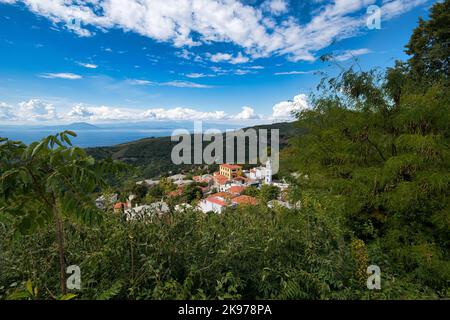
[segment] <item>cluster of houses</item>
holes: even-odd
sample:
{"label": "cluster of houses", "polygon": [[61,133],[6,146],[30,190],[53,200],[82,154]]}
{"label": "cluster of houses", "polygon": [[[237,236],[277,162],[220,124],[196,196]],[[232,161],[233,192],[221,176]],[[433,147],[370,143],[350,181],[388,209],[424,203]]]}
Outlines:
{"label": "cluster of houses", "polygon": [[[174,175],[168,178],[178,187],[175,191],[170,192],[167,197],[176,197],[181,195],[186,185],[194,183],[200,184],[203,197],[199,202],[195,208],[204,213],[212,212],[220,214],[227,208],[243,205],[257,205],[259,199],[243,194],[248,187],[255,187],[259,188],[263,185],[275,185],[282,191],[286,190],[290,185],[282,182],[274,181],[271,161],[269,159],[265,166],[257,167],[247,170],[243,170],[243,166],[231,164],[221,164],[217,173],[195,176],[188,180],[186,175],[180,174]],[[126,214],[127,219],[133,219],[151,212],[153,214],[163,215],[170,211],[169,206],[163,201],[153,203],[149,205],[139,205],[133,202],[137,198],[131,194],[127,202],[121,203],[116,201],[114,205],[115,212],[120,212]],[[150,187],[159,184],[160,180],[146,180],[137,182],[138,186],[144,184]],[[181,211],[188,208],[192,210],[192,206],[188,204],[180,204],[175,207],[175,211]],[[104,206],[105,199],[100,197],[97,201],[97,207]],[[275,200],[271,205],[275,202],[279,205],[289,207],[289,204],[279,200]]]}

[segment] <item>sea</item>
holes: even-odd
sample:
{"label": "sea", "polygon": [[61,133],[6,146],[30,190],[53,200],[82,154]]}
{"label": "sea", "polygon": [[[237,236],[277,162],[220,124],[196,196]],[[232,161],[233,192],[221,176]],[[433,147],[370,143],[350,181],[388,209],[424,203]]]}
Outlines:
{"label": "sea", "polygon": [[[152,128],[148,126],[138,125],[115,126],[91,128],[70,128],[70,124],[68,128],[56,127],[31,127],[9,126],[0,126],[0,137],[16,141],[20,141],[28,145],[33,142],[38,141],[50,135],[53,135],[64,130],[71,130],[76,132],[77,137],[71,139],[74,145],[82,148],[95,147],[112,146],[147,138],[170,136],[177,129],[183,127],[179,124],[159,125]],[[215,128],[224,131],[232,126],[225,125],[207,125],[206,128]],[[193,132],[192,128],[186,127],[188,131]],[[233,127],[236,128],[243,126]]]}

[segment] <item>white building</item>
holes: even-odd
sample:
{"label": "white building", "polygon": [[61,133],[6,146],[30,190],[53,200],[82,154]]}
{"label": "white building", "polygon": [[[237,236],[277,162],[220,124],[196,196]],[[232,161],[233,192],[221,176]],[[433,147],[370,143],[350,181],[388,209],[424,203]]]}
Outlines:
{"label": "white building", "polygon": [[136,185],[142,185],[144,184],[150,187],[152,187],[158,185],[160,182],[160,180],[142,180],[144,181],[140,181],[136,182]]}
{"label": "white building", "polygon": [[187,203],[181,203],[183,204],[179,204],[175,206],[174,210],[177,212],[184,212],[193,208],[192,205],[191,205]]}
{"label": "white building", "polygon": [[225,208],[229,206],[226,199],[219,197],[212,196],[202,200],[198,205],[198,209],[204,213],[211,212],[218,213],[218,214],[222,213]]}
{"label": "white building", "polygon": [[267,184],[272,184],[272,180],[273,172],[271,160],[270,159],[266,162],[266,166],[264,168],[263,166],[259,167],[252,168],[247,175],[248,178],[252,180],[264,181]]}
{"label": "white building", "polygon": [[186,179],[186,175],[180,174],[175,174],[177,175],[170,176],[169,179],[174,182],[179,181],[184,181],[182,180]]}
{"label": "white building", "polygon": [[95,204],[98,209],[104,209],[115,203],[118,199],[118,195],[116,194],[110,195],[112,196],[107,197],[104,195],[102,195],[95,200]]}
{"label": "white building", "polygon": [[170,210],[169,206],[164,202],[156,202],[149,205],[138,206],[127,210],[125,212],[127,221],[132,220],[153,217],[156,215],[161,216],[169,212]]}

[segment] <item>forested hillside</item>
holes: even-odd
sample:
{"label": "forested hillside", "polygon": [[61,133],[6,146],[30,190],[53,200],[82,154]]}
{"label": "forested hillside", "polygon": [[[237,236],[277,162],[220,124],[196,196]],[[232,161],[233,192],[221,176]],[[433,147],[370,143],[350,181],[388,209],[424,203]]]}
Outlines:
{"label": "forested hillside", "polygon": [[[89,148],[86,150],[88,154],[99,160],[109,158],[122,161],[139,167],[142,172],[142,176],[149,178],[163,174],[172,171],[176,172],[196,167],[188,165],[184,166],[173,165],[171,158],[171,152],[173,148],[178,142],[172,142],[170,137],[158,137],[145,139],[112,147]],[[261,129],[280,129],[280,149],[286,146],[290,137],[303,134],[304,130],[298,128],[292,123],[278,123],[276,124],[251,127],[256,130]],[[208,143],[204,142],[204,148]],[[247,130],[248,128],[242,129]]]}
{"label": "forested hillside", "polygon": [[[357,69],[344,70],[336,77],[323,79],[313,100],[313,108],[299,113],[295,124],[303,134],[290,135],[289,144],[281,153],[281,173],[291,182],[286,199],[296,205],[291,208],[262,204],[227,209],[221,214],[206,214],[190,209],[141,220],[127,221],[109,208],[103,211],[95,207],[94,201],[98,194],[109,189],[105,177],[114,174],[119,178],[129,169],[122,163],[109,160],[136,158],[139,165],[145,165],[157,158],[166,159],[169,140],[146,140],[113,148],[95,150],[97,161],[81,149],[70,147],[70,137],[75,133],[65,132],[28,146],[2,139],[0,145],[0,299],[38,300],[43,299],[384,299],[450,299],[450,82],[449,75],[450,47],[450,0],[435,3],[428,21],[420,21],[407,46],[408,59],[386,70],[364,71]],[[65,268],[75,264],[81,269],[81,290],[67,290]],[[381,271],[381,289],[372,291],[367,286],[367,267],[377,265]]]}

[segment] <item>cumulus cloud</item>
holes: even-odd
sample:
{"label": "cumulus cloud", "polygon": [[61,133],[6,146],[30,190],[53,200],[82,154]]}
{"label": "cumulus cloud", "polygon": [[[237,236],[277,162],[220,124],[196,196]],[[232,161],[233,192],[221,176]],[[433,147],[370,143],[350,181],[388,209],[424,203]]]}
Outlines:
{"label": "cumulus cloud", "polygon": [[218,53],[211,55],[210,56],[210,60],[213,62],[217,63],[221,62],[225,62],[233,64],[239,64],[248,62],[250,60],[249,58],[244,56],[240,51],[236,56],[231,55],[233,54],[225,53]]}
{"label": "cumulus cloud", "polygon": [[[258,7],[248,5],[238,0],[71,0],[1,0],[5,3],[23,2],[33,13],[46,17],[56,24],[64,25],[81,36],[89,36],[95,28],[105,30],[116,28],[137,33],[155,40],[172,43],[175,47],[195,46],[202,43],[221,42],[231,43],[244,49],[246,53],[254,58],[272,55],[287,55],[290,60],[297,61],[302,60],[311,61],[315,59],[314,54],[336,41],[357,35],[366,28],[366,7],[378,2],[374,0],[336,0],[332,2],[316,2],[320,7],[314,10],[317,14],[311,19],[303,23],[289,12],[285,0],[268,0]],[[428,1],[429,0],[384,0],[381,7],[384,20],[390,19]],[[285,15],[276,17],[282,13]]]}
{"label": "cumulus cloud", "polygon": [[81,105],[75,105],[69,112],[67,115],[69,118],[80,119],[88,118],[94,115],[95,114],[86,107]]}
{"label": "cumulus cloud", "polygon": [[288,10],[288,5],[286,1],[284,0],[266,0],[262,5],[263,10],[265,10],[269,12],[274,15],[279,15],[287,12]]}
{"label": "cumulus cloud", "polygon": [[176,121],[181,120],[196,121],[194,120],[213,121],[250,121],[254,120],[265,121],[287,121],[294,120],[293,113],[311,108],[310,107],[306,94],[299,94],[292,99],[294,100],[283,101],[273,106],[273,111],[271,115],[265,115],[257,114],[252,106],[243,106],[239,113],[228,113],[222,110],[204,111],[192,108],[184,107],[138,109],[107,106],[94,106],[82,104],[74,104],[66,111],[57,110],[55,106],[51,103],[37,99],[33,99],[19,103],[15,106],[0,102],[0,121],[39,122],[68,122],[76,120],[79,121],[102,122],[123,121],[170,120]]}
{"label": "cumulus cloud", "polygon": [[61,118],[59,114],[56,112],[56,108],[50,103],[45,102],[38,99],[32,99],[27,101],[19,103],[18,106],[19,107],[18,114],[18,118],[23,120],[30,121],[42,121],[57,120]]}
{"label": "cumulus cloud", "polygon": [[12,106],[2,102],[1,104],[0,102],[0,120],[6,121],[7,120],[14,120],[16,119],[16,115],[15,117]]}
{"label": "cumulus cloud", "polygon": [[45,73],[38,76],[42,78],[53,79],[60,79],[73,80],[77,80],[83,78],[80,75],[71,73]]}
{"label": "cumulus cloud", "polygon": [[300,94],[295,96],[293,100],[284,101],[276,104],[273,109],[272,119],[280,121],[285,120],[294,120],[294,114],[301,111],[306,110],[310,108],[308,101],[308,97],[304,94]]}
{"label": "cumulus cloud", "polygon": [[248,106],[244,106],[243,108],[242,106],[242,111],[238,114],[233,117],[233,119],[238,120],[252,120],[261,119],[262,117],[256,114],[254,109]]}
{"label": "cumulus cloud", "polygon": [[223,120],[228,118],[228,115],[223,111],[218,111],[206,112],[193,109],[189,108],[185,108],[177,107],[178,108],[166,109],[162,108],[152,109],[147,110],[144,114],[145,117],[151,120]]}

